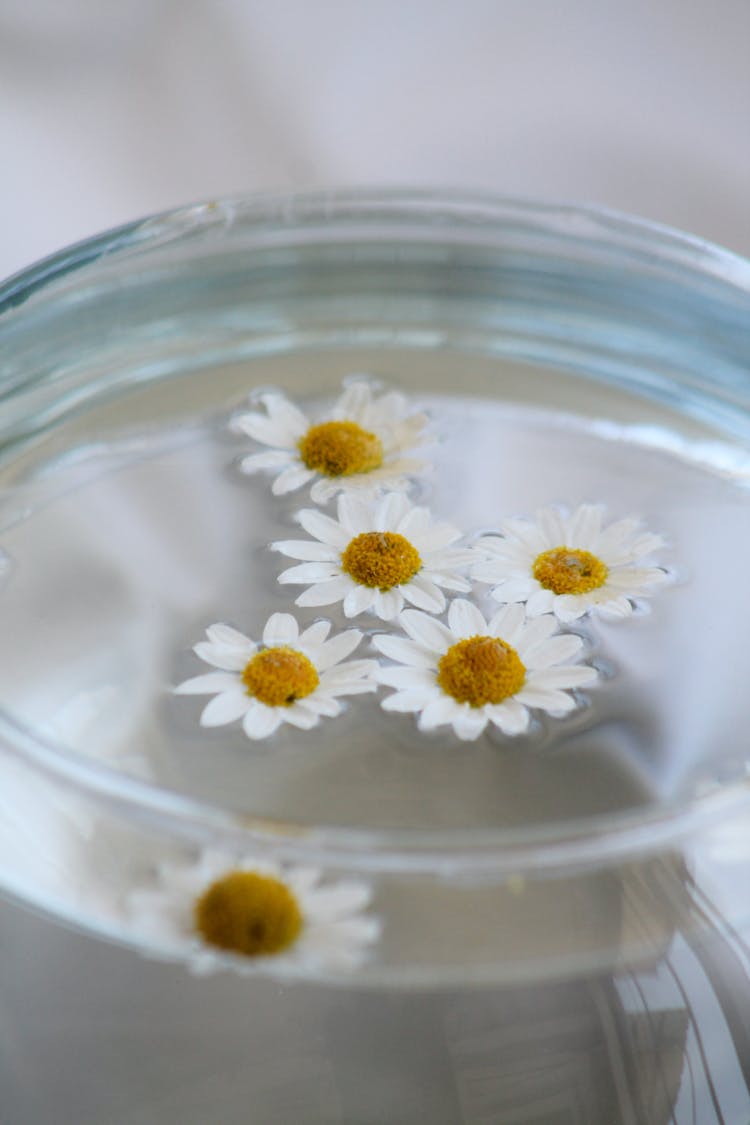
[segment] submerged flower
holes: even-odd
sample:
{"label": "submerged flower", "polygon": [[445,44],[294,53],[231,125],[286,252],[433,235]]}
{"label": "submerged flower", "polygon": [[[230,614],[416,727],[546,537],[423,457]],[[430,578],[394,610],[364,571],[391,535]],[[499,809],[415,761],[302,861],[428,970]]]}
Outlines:
{"label": "submerged flower", "polygon": [[502,522],[499,529],[502,537],[486,536],[479,541],[478,549],[485,551],[486,557],[472,569],[472,578],[493,585],[492,595],[499,603],[526,602],[528,614],[532,617],[552,611],[563,622],[576,620],[591,610],[613,618],[622,618],[632,614],[632,599],[652,592],[669,579],[666,571],[660,567],[643,564],[645,559],[664,544],[662,537],[642,531],[639,520],[628,518],[602,527],[604,509],[598,505],[582,505],[567,517],[552,507],[539,511],[535,522],[519,519],[509,519]]}
{"label": "submerged flower", "polygon": [[329,638],[330,622],[318,621],[301,633],[293,615],[276,613],[269,618],[263,632],[263,648],[227,625],[217,623],[207,630],[208,640],[195,645],[194,650],[200,658],[218,670],[185,681],[174,690],[179,694],[215,694],[201,714],[201,725],[210,727],[241,720],[246,736],[255,740],[271,736],[284,721],[302,730],[314,728],[321,716],[337,716],[342,710],[337,697],[373,691],[376,687],[373,677],[377,662],[370,660],[347,661],[363,636],[358,630],[349,630]]}
{"label": "submerged flower", "polygon": [[248,455],[240,463],[241,470],[248,474],[267,468],[277,474],[272,486],[274,495],[285,495],[314,480],[310,496],[315,503],[325,503],[339,491],[375,492],[387,489],[401,491],[408,487],[409,477],[423,469],[424,463],[406,455],[422,442],[426,417],[419,413],[408,413],[405,397],[391,391],[376,399],[367,380],[360,377],[349,382],[327,417],[314,424],[280,392],[267,392],[258,397],[266,412],[243,413],[235,421],[235,428],[268,447],[271,451]]}
{"label": "submerged flower", "polygon": [[592,684],[598,676],[594,668],[572,663],[582,653],[582,638],[572,634],[558,634],[555,616],[545,615],[528,622],[522,604],[504,606],[487,622],[474,603],[458,598],[449,605],[448,626],[418,610],[404,610],[398,619],[407,637],[384,634],[372,638],[377,649],[398,665],[379,668],[378,681],[397,690],[381,704],[388,711],[419,713],[418,728],[425,732],[450,723],[460,740],[476,739],[490,722],[508,736],[526,732],[530,721],[529,709],[540,709],[558,717],[574,709],[576,702],[569,690]]}
{"label": "submerged flower", "polygon": [[308,969],[346,969],[358,965],[380,933],[380,920],[363,912],[371,901],[371,888],[361,881],[345,881],[321,886],[321,873],[314,868],[284,867],[269,862],[233,861],[230,857],[208,850],[194,865],[162,865],[159,869],[159,885],[151,889],[139,889],[129,893],[127,905],[135,932],[165,950],[187,953],[196,971],[209,971],[219,966],[223,955],[231,955],[237,968],[273,961],[280,967],[296,965]]}
{"label": "submerged flower", "polygon": [[391,493],[372,506],[352,496],[341,496],[338,501],[337,520],[314,510],[302,510],[297,517],[302,526],[315,539],[282,541],[273,544],[273,549],[303,562],[282,572],[278,578],[281,583],[306,585],[310,587],[295,600],[298,606],[320,606],[342,601],[345,615],[350,618],[369,610],[385,621],[394,618],[403,608],[405,600],[418,608],[434,613],[442,612],[446,602],[441,588],[466,592],[471,585],[457,573],[468,566],[476,556],[470,549],[452,546],[460,539],[460,532],[446,523],[433,523],[427,508],[413,506],[403,494]]}

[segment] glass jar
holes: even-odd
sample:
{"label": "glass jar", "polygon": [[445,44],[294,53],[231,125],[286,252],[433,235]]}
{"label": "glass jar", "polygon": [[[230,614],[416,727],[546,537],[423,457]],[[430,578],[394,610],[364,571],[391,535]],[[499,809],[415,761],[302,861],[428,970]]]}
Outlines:
{"label": "glass jar", "polygon": [[[750,1117],[750,838],[742,582],[749,471],[750,265],[701,241],[603,211],[470,197],[342,193],[214,202],[147,219],[73,247],[8,280],[0,291],[3,410],[0,419],[1,642],[0,647],[0,917],[3,1104],[11,1122],[97,1122],[480,1122],[742,1122]],[[379,698],[351,699],[344,718],[263,749],[197,725],[198,712],[170,689],[199,670],[189,647],[219,618],[259,631],[266,614],[294,606],[265,550],[308,498],[254,504],[267,483],[242,479],[236,461],[250,446],[231,431],[248,393],[276,386],[298,401],[330,401],[343,379],[363,368],[430,406],[461,456],[416,495],[477,534],[539,502],[633,504],[666,534],[673,584],[650,614],[581,634],[602,688],[572,716],[520,739],[430,740],[404,715],[383,726]],[[322,886],[366,889],[371,945],[354,967],[331,958],[196,956],[196,943],[175,942],[144,906],[208,852],[318,876]]]}

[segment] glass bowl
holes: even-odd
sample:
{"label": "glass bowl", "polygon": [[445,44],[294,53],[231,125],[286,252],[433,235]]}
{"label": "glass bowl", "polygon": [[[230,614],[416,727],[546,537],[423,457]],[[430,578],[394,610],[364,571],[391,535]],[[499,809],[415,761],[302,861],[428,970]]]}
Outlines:
{"label": "glass bowl", "polygon": [[[349,1121],[564,1120],[571,1089],[582,1089],[578,1121],[744,1120],[748,1117],[750,864],[744,580],[748,544],[750,265],[696,239],[601,210],[432,194],[325,194],[212,202],[141,221],[73,247],[10,279],[0,290],[3,412],[0,416],[0,668],[0,881],[18,970],[4,1003],[11,1014],[42,985],[24,956],[29,926],[46,951],[51,981],[81,982],[91,955],[125,968],[90,977],[91,1005],[118,979],[120,994],[162,996],[159,1036],[176,1036],[189,1011],[188,1051],[205,1060],[200,1079],[176,1092],[166,1057],[136,1089],[129,1066],[156,1043],[156,1028],[114,1020],[109,1040],[128,1039],[108,1089],[130,1089],[127,1122],[166,1105],[161,1120],[197,1119],[221,1073],[219,1045],[243,1036],[242,1077],[222,1095],[220,1120],[234,1121],[251,1094],[262,1120]],[[374,662],[373,635],[397,628],[374,617],[348,621],[337,606],[299,610],[269,544],[290,539],[309,490],[274,496],[263,474],[243,475],[241,458],[259,450],[241,426],[279,390],[313,416],[326,417],[344,385],[381,397],[395,390],[431,418],[433,475],[411,483],[410,500],[457,527],[476,551],[504,519],[601,504],[604,521],[632,517],[660,537],[665,589],[630,601],[627,622],[589,616],[563,623],[597,677],[566,716],[540,710],[518,739],[495,729],[465,741],[449,727],[423,734],[410,714],[386,714],[383,689],[349,699],[341,716],[254,743],[236,725],[201,727],[199,701],[174,694],[175,686],[207,669],[190,649],[219,620],[258,638],[272,612],[363,629],[361,655]],[[302,953],[253,957],[207,950],[179,921],[223,864],[286,876],[324,923]],[[288,1106],[255,1062],[259,1042],[287,1063],[304,1051],[303,1027],[327,1040]],[[7,1077],[19,1117],[60,1097],[55,1074],[31,1091],[27,1077]],[[84,1085],[75,1104],[78,1117],[112,1112],[108,1100]],[[39,1057],[39,1028],[22,1023],[18,1049]],[[261,1029],[239,1032],[247,1006],[264,1013]],[[83,1007],[77,1027],[89,1046],[97,1023]],[[438,1110],[419,1092],[428,1077],[442,1096]],[[534,1081],[522,1079],[521,1056],[534,1059]],[[475,595],[489,618],[490,583]]]}

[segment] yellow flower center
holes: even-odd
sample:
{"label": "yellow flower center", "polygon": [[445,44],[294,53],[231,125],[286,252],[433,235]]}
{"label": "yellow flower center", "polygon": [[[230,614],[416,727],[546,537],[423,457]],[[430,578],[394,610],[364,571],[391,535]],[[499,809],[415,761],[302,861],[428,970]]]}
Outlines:
{"label": "yellow flower center", "polygon": [[383,445],[377,435],[364,429],[354,422],[345,420],[325,422],[311,427],[300,441],[298,446],[302,460],[307,467],[330,477],[345,476],[368,472],[380,467],[383,460]]}
{"label": "yellow flower center", "polygon": [[248,694],[270,707],[288,706],[312,693],[318,685],[319,678],[315,667],[304,654],[287,647],[271,647],[255,654],[245,667],[241,675]]}
{"label": "yellow flower center", "polygon": [[461,703],[468,703],[474,707],[481,707],[487,704],[497,704],[519,691],[525,680],[526,669],[515,649],[499,638],[477,635],[453,644],[439,661],[437,681],[442,690]]}
{"label": "yellow flower center", "polygon": [[533,575],[543,588],[558,594],[570,594],[575,595],[587,593],[602,586],[607,579],[609,571],[605,563],[589,551],[561,546],[546,551],[537,556],[533,565]]}
{"label": "yellow flower center", "polygon": [[384,591],[407,582],[417,573],[422,564],[419,553],[405,537],[397,533],[372,531],[357,535],[347,546],[341,557],[343,570],[359,584]]}
{"label": "yellow flower center", "polygon": [[213,946],[252,957],[275,954],[289,947],[299,936],[303,923],[302,913],[295,897],[285,884],[276,878],[252,872],[233,871],[209,886],[194,905],[194,918],[196,929],[205,942]]}

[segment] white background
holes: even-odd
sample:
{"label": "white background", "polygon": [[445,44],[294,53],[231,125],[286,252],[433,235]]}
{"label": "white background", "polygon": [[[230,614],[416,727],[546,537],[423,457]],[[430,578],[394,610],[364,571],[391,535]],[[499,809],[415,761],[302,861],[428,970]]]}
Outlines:
{"label": "white background", "polygon": [[676,225],[750,255],[750,0],[368,0],[0,0],[0,276],[74,240],[150,212],[205,198],[248,191],[348,185],[446,186],[604,204]]}

